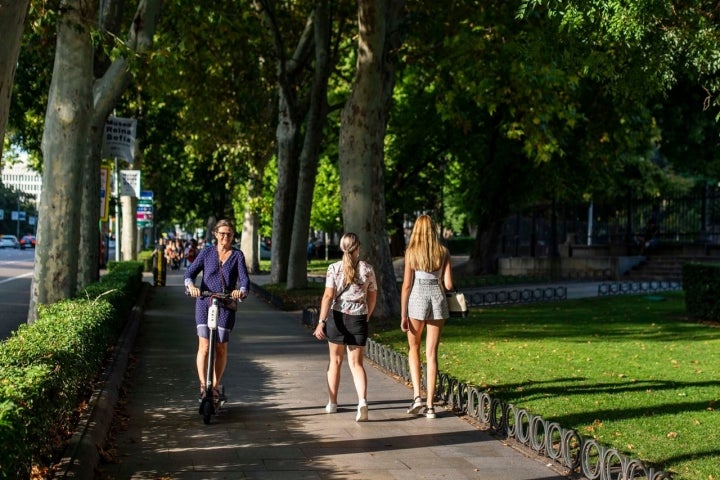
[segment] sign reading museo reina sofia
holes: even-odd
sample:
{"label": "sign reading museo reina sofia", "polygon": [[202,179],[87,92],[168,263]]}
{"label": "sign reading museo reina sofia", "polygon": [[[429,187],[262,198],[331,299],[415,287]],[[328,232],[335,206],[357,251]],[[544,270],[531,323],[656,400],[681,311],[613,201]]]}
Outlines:
{"label": "sign reading museo reina sofia", "polygon": [[123,159],[132,164],[134,157],[134,150],[136,135],[136,119],[115,117],[112,116],[107,119],[103,136],[103,158],[118,158]]}
{"label": "sign reading museo reina sofia", "polygon": [[138,197],[140,192],[141,182],[141,170],[120,170],[120,196]]}

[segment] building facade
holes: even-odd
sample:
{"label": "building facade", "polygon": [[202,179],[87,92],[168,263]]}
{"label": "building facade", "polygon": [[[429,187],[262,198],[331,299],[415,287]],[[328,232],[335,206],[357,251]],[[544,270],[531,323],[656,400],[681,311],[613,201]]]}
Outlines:
{"label": "building facade", "polygon": [[4,165],[2,171],[2,183],[8,187],[12,187],[21,191],[26,194],[30,194],[34,196],[36,205],[39,203],[42,186],[42,176],[30,168],[23,162],[18,162],[11,165]]}

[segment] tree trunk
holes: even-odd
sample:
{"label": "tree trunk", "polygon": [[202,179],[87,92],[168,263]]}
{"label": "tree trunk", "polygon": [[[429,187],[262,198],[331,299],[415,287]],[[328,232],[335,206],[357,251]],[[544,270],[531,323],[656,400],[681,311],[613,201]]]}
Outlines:
{"label": "tree trunk", "polygon": [[274,196],[272,237],[271,250],[272,261],[271,266],[271,283],[286,282],[293,221],[292,217],[294,213],[298,179],[297,174],[298,166],[297,145],[299,133],[299,125],[291,112],[291,102],[281,87],[279,102],[279,121],[277,129],[278,147],[278,182]]}
{"label": "tree trunk", "polygon": [[397,27],[402,0],[358,0],[359,35],[358,40],[358,57],[351,95],[342,112],[339,146],[339,160],[343,217],[345,222],[345,231],[352,231],[359,235],[362,243],[361,256],[374,266],[378,282],[378,298],[375,315],[384,316],[399,314],[399,294],[386,231],[386,218],[384,198],[384,139],[395,76],[394,56],[400,43]]}
{"label": "tree trunk", "polygon": [[80,239],[78,265],[78,290],[99,279],[100,249],[100,237],[101,233],[99,223],[100,201],[100,159],[102,132],[102,126],[99,131],[93,120],[89,130],[87,152],[83,159],[83,175],[82,182],[83,192],[80,213]]}
{"label": "tree trunk", "polygon": [[6,128],[12,93],[12,89],[21,42],[25,19],[29,5],[29,0],[0,0],[0,32],[3,32],[3,44],[0,48],[0,168],[2,167],[1,162]]}
{"label": "tree trunk", "polygon": [[477,227],[477,235],[468,261],[465,267],[465,274],[470,275],[493,274],[497,273],[497,254],[502,224],[506,216],[497,215],[492,218],[485,218],[481,220]]}
{"label": "tree trunk", "polygon": [[259,256],[259,240],[258,236],[259,222],[259,214],[255,211],[254,206],[260,203],[262,195],[262,182],[263,174],[267,161],[267,157],[256,161],[248,178],[246,184],[246,199],[244,202],[244,212],[242,228],[240,238],[240,246],[245,256],[248,272],[252,274],[260,273]]}
{"label": "tree trunk", "polygon": [[322,133],[328,111],[327,104],[327,88],[330,64],[330,54],[329,50],[331,21],[326,0],[315,6],[314,15],[315,73],[310,98],[310,103],[305,125],[305,135],[300,160],[297,198],[293,222],[287,278],[287,289],[302,288],[307,287],[307,246],[314,187],[317,174]]}
{"label": "tree trunk", "polygon": [[28,316],[28,324],[36,321],[38,304],[48,304],[74,296],[77,286],[81,200],[82,162],[86,155],[87,140],[92,102],[93,52],[89,29],[84,19],[95,17],[94,3],[77,0],[68,0],[58,21],[56,53],[42,142],[43,160],[43,186],[39,209],[38,240]]}
{"label": "tree trunk", "polygon": [[137,260],[137,237],[136,233],[137,229],[137,198],[129,196],[120,196],[121,206],[121,214],[122,218],[121,227],[121,260],[126,261]]}
{"label": "tree trunk", "polygon": [[249,274],[256,274],[260,273],[259,256],[259,242],[257,233],[259,225],[259,219],[257,214],[253,211],[249,202],[246,202],[240,239],[240,248],[245,256],[247,269]]}
{"label": "tree trunk", "polygon": [[405,251],[404,214],[399,211],[391,216],[391,224],[393,228],[393,232],[390,239],[390,244],[391,256],[394,258],[403,256]]}
{"label": "tree trunk", "polygon": [[297,100],[297,89],[304,79],[302,72],[307,65],[308,51],[312,45],[313,33],[312,21],[308,20],[291,60],[286,59],[278,26],[271,11],[265,10],[267,24],[272,31],[278,56],[278,123],[277,130],[278,156],[278,183],[274,196],[272,242],[271,247],[271,282],[276,283],[286,282],[287,278],[292,234],[293,217],[295,210],[298,183],[300,124],[306,108]]}

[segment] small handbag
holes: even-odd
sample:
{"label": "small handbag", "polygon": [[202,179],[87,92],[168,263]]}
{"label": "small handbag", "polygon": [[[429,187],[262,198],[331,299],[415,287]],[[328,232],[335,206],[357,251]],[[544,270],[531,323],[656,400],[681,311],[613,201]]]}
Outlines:
{"label": "small handbag", "polygon": [[233,311],[237,311],[238,303],[236,299],[228,298],[230,299],[223,299],[222,302],[223,307],[228,310]]}
{"label": "small handbag", "polygon": [[467,303],[465,297],[463,293],[456,290],[451,292],[446,292],[446,295],[450,317],[459,318],[464,318],[468,316],[468,308]]}

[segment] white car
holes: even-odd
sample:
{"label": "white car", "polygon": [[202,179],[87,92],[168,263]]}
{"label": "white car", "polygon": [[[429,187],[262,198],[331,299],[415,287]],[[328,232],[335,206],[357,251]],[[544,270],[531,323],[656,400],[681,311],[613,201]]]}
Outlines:
{"label": "white car", "polygon": [[4,233],[0,239],[0,248],[9,248],[20,249],[20,243],[15,235],[6,235]]}

